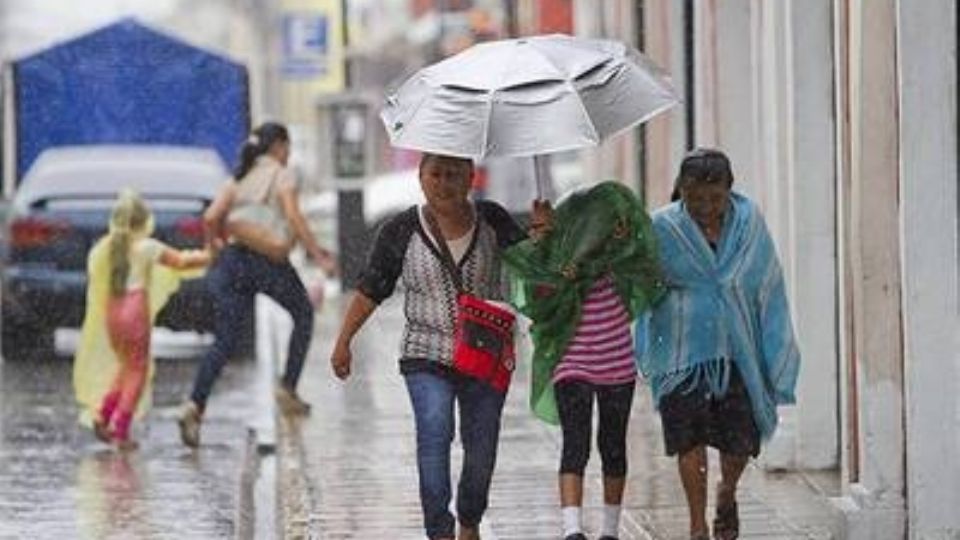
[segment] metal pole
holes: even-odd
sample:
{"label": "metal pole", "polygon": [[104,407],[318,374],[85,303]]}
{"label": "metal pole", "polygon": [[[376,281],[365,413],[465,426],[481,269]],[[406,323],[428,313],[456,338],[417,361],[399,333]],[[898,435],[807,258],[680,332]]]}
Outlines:
{"label": "metal pole", "polygon": [[344,82],[344,90],[350,89],[351,84],[351,74],[349,57],[348,53],[349,41],[349,25],[348,0],[341,0],[341,15],[340,19],[341,25],[342,49],[343,72]]}
{"label": "metal pole", "polygon": [[696,66],[695,31],[695,6],[693,0],[685,0],[683,6],[683,24],[684,76],[684,105],[686,109],[685,134],[687,150],[693,149],[696,145],[696,106],[695,81]]}
{"label": "metal pole", "polygon": [[517,37],[518,33],[517,22],[516,0],[503,0],[503,9],[506,21],[505,22],[506,38],[512,38]]}

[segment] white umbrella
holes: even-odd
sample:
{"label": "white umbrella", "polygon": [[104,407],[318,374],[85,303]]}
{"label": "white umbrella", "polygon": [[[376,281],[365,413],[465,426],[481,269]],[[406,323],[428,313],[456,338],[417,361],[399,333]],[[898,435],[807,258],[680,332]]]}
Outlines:
{"label": "white umbrella", "polygon": [[597,145],[613,135],[641,123],[676,104],[678,99],[666,74],[640,52],[617,41],[577,38],[565,35],[548,35],[478,44],[452,57],[418,71],[387,99],[381,116],[394,146],[479,160],[491,156],[533,156]]}

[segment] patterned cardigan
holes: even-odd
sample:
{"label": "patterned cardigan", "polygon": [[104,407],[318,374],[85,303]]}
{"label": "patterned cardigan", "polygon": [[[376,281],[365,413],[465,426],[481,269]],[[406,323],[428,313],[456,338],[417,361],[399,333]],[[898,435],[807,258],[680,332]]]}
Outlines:
{"label": "patterned cardigan", "polygon": [[[404,292],[405,325],[401,347],[401,371],[407,372],[451,366],[452,359],[454,324],[456,312],[456,290],[452,279],[442,264],[440,252],[421,222],[418,207],[411,207],[384,224],[378,232],[365,269],[359,279],[358,290],[378,304],[392,295],[399,281]],[[472,294],[490,300],[505,300],[506,294],[500,256],[502,250],[525,238],[526,234],[502,206],[490,201],[480,201],[476,203],[477,223],[469,247],[459,263],[465,289]]]}

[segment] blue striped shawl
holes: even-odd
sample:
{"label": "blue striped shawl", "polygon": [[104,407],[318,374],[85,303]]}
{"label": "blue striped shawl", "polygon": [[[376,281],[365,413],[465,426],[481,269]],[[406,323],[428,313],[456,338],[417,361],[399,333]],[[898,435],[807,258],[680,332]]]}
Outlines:
{"label": "blue striped shawl", "polygon": [[742,376],[751,401],[757,427],[765,440],[772,435],[777,425],[777,405],[794,403],[794,390],[799,368],[799,353],[794,336],[782,273],[773,243],[760,212],[746,197],[733,192],[716,253],[709,245],[681,202],[671,204],[654,213],[653,222],[668,292],[663,301],[637,321],[637,367],[650,382],[655,402],[678,387],[705,379],[717,396],[726,392],[730,374],[723,359],[733,359]]}

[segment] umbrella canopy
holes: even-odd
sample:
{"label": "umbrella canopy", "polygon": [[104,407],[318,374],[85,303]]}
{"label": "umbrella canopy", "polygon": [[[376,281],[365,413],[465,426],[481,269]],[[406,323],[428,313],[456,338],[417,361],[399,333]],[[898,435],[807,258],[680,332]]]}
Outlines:
{"label": "umbrella canopy", "polygon": [[452,57],[418,71],[387,99],[381,116],[394,146],[479,160],[491,156],[532,156],[597,145],[614,134],[634,126],[673,106],[678,100],[668,77],[649,59],[634,49],[616,41],[577,38],[565,35],[548,35],[478,44]]}

